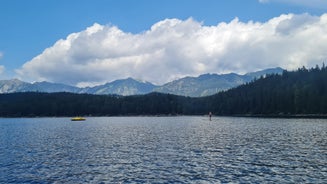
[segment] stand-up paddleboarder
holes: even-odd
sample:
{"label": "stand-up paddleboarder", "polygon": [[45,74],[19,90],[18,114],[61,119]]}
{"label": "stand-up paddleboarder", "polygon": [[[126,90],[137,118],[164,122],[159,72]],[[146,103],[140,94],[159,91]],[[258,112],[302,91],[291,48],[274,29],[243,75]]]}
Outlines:
{"label": "stand-up paddleboarder", "polygon": [[213,112],[209,112],[209,121],[211,121],[212,113]]}

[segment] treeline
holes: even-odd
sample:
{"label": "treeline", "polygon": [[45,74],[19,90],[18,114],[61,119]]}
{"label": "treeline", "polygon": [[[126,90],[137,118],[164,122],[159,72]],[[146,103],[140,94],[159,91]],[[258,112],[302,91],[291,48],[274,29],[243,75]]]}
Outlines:
{"label": "treeline", "polygon": [[327,70],[324,64],[322,67],[316,66],[315,68],[307,69],[305,67],[301,68],[296,71],[284,71],[282,75],[272,74],[265,77],[262,77],[254,81],[222,93],[209,97],[211,102],[211,109],[218,114],[229,115],[247,115],[300,115],[311,114],[322,115],[327,114]]}
{"label": "treeline", "polygon": [[149,95],[131,96],[126,97],[111,95],[101,95],[81,94],[67,93],[63,92],[57,93],[48,93],[27,92],[21,93],[4,94],[0,95],[0,116],[5,117],[26,117],[43,116],[75,116],[79,115],[88,116],[108,116],[131,115],[151,115],[184,114],[184,110],[181,104],[186,104],[188,98],[178,96],[155,93],[147,94]]}
{"label": "treeline", "polygon": [[126,97],[114,95],[97,95],[65,93],[40,93],[34,92],[3,94],[0,95],[0,117],[7,117],[49,116],[109,116],[132,115],[201,115],[210,112],[216,115],[279,115],[283,116],[303,114],[323,115],[327,114],[327,70],[324,64],[321,68],[317,66],[310,69],[302,68],[295,71],[284,71],[282,75],[274,74],[259,78],[254,81],[212,96],[197,98],[186,97],[167,94],[155,93],[144,95],[128,96]]}

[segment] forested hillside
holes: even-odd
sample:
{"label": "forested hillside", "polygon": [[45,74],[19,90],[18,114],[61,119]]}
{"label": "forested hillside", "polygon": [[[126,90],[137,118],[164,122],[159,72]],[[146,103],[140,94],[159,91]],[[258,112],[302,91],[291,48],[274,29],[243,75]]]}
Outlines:
{"label": "forested hillside", "polygon": [[61,93],[47,93],[28,92],[24,93],[18,93],[4,94],[0,95],[0,116],[7,117],[34,116],[74,116],[78,115],[89,116],[106,116],[129,115],[144,115],[186,114],[193,111],[184,110],[188,103],[195,100],[179,96],[157,93],[153,93],[146,95],[132,96],[122,97],[124,96],[106,95],[76,94],[63,92]]}
{"label": "forested hillside", "polygon": [[64,93],[40,93],[34,92],[3,94],[0,95],[0,116],[5,117],[38,116],[74,116],[78,115],[89,116],[145,115],[197,115],[206,114],[210,111],[216,115],[261,115],[265,116],[276,115],[286,116],[291,115],[327,115],[327,70],[325,66],[310,69],[302,68],[296,71],[284,71],[282,75],[276,75],[274,74],[262,77],[254,81],[212,96],[197,98],[186,97],[167,94],[156,93],[152,93],[145,95],[125,96],[111,95],[99,95]]}
{"label": "forested hillside", "polygon": [[223,93],[220,93],[210,97],[212,103],[211,109],[218,114],[232,115],[237,114],[261,114],[265,115],[269,114],[282,115],[305,114],[327,114],[327,70],[325,66],[321,68],[317,67],[308,70],[304,67],[295,71],[284,71],[282,75],[269,75],[265,78],[261,77],[253,82],[235,88]]}

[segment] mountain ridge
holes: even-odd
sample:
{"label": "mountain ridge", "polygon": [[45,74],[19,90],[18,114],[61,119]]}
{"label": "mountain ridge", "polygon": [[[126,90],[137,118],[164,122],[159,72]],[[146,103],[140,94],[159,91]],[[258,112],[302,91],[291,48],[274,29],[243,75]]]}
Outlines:
{"label": "mountain ridge", "polygon": [[199,97],[212,95],[219,92],[244,84],[253,80],[258,77],[273,73],[280,74],[283,72],[283,69],[279,67],[276,67],[249,73],[241,75],[235,73],[221,74],[203,74],[197,77],[187,77],[175,80],[167,83],[155,89],[156,92],[166,93],[194,97]]}
{"label": "mountain ridge", "polygon": [[0,94],[0,117],[59,117],[76,116],[76,114],[83,116],[130,116],[149,115],[153,116],[164,115],[207,115],[210,111],[213,115],[224,116],[269,117],[298,118],[327,118],[327,68],[325,66],[308,69],[303,68],[293,71],[284,71],[281,75],[277,74],[268,75],[257,79],[245,84],[210,96],[202,97],[190,97],[154,92],[143,95],[124,96],[110,95],[102,95],[67,93],[68,92],[53,93],[31,92],[20,93]]}
{"label": "mountain ridge", "polygon": [[147,82],[137,80],[132,78],[120,79],[98,86],[81,88],[64,84],[47,82],[46,81],[40,82],[30,83],[18,80],[19,79],[4,80],[0,80],[0,93],[27,92],[49,92],[47,93],[60,92],[85,93],[90,94],[115,94],[125,96],[145,94],[153,92],[158,92],[186,96],[196,97],[207,96],[244,84],[261,76],[274,73],[281,74],[283,69],[279,67],[276,67],[240,75],[235,73],[223,74],[209,74],[211,73],[204,74],[194,77],[189,76],[169,82],[160,86]]}

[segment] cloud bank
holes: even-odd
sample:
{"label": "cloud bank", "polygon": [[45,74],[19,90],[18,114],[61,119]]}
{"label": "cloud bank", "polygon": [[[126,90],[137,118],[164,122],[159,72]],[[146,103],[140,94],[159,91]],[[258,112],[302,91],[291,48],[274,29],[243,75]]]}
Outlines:
{"label": "cloud bank", "polygon": [[233,72],[242,73],[266,68],[279,66],[288,69],[295,69],[302,66],[312,66],[316,64],[320,64],[327,59],[327,14],[319,16],[286,14],[271,19],[266,22],[241,22],[236,18],[230,22],[221,22],[214,26],[206,26],[201,23],[190,18],[186,20],[168,19],[155,23],[149,30],[136,34],[125,32],[114,26],[95,24],[80,32],[69,34],[67,38],[57,41],[53,46],[46,49],[42,53],[26,63],[16,71],[20,78],[31,81],[45,81],[58,82],[81,86],[103,83],[122,78],[132,77],[160,84],[185,76],[195,76],[205,73],[222,73]]}

